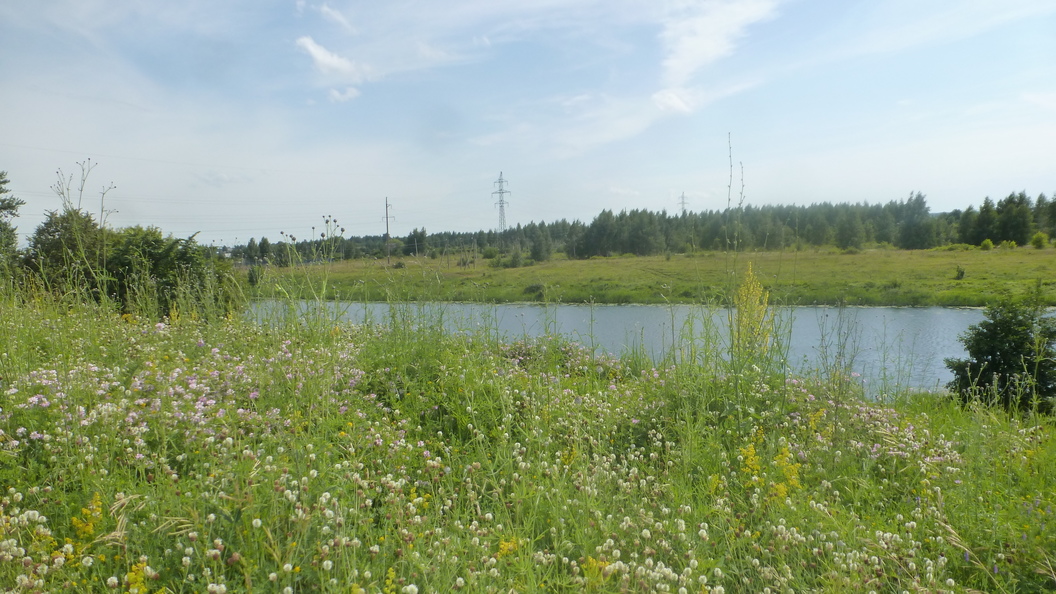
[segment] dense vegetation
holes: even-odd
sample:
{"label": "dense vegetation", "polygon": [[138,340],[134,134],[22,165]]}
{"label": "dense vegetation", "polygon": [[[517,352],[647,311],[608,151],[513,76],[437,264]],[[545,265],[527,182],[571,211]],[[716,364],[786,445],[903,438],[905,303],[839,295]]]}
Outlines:
{"label": "dense vegetation", "polygon": [[284,235],[281,242],[251,239],[247,245],[233,248],[234,257],[252,264],[264,262],[287,266],[294,259],[308,260],[324,252],[337,259],[375,258],[393,255],[414,255],[455,258],[464,265],[482,256],[501,265],[547,261],[555,251],[573,258],[630,254],[642,256],[715,250],[756,251],[833,247],[845,250],[857,250],[872,246],[890,246],[911,251],[953,244],[980,246],[1015,245],[1045,247],[1056,232],[1056,203],[1042,194],[1035,199],[1020,191],[995,202],[987,197],[978,208],[973,206],[943,214],[932,214],[922,193],[882,205],[821,203],[807,206],[783,205],[759,206],[743,205],[715,211],[671,213],[634,210],[615,213],[605,209],[589,224],[564,220],[518,225],[503,232],[481,231],[474,233],[431,233],[416,228],[406,238],[366,237],[343,237],[332,234],[319,238],[314,229],[308,240]]}
{"label": "dense vegetation", "polygon": [[838,365],[813,377],[790,377],[781,358],[782,331],[768,314],[766,293],[748,270],[735,294],[729,335],[702,324],[663,362],[602,357],[556,338],[504,344],[491,333],[449,333],[414,307],[397,305],[384,326],[352,326],[331,319],[322,308],[256,321],[185,314],[159,323],[124,315],[105,303],[2,285],[0,294],[0,588],[14,592],[490,592],[788,592],[1043,592],[1055,588],[1056,441],[1052,419],[1027,412],[1014,415],[930,395],[882,394],[879,401],[866,401]]}
{"label": "dense vegetation", "polygon": [[[805,377],[789,376],[782,346],[787,340],[752,263],[730,269],[726,332],[714,327],[709,311],[656,363],[633,353],[612,359],[555,336],[509,344],[488,329],[453,333],[416,307],[394,301],[386,324],[356,326],[339,321],[324,303],[326,275],[265,276],[279,294],[316,297],[245,315],[222,315],[227,289],[182,272],[163,285],[150,265],[200,254],[190,240],[175,240],[148,229],[104,230],[77,205],[51,214],[35,235],[28,265],[0,278],[0,589],[6,592],[401,592],[830,592],[1041,592],[1056,589],[1056,437],[1052,419],[1034,407],[988,408],[979,401],[888,390],[868,401],[844,365],[831,361]],[[124,279],[107,262],[128,261]]]}
{"label": "dense vegetation", "polygon": [[1045,311],[1040,296],[1040,290],[1021,298],[1005,297],[990,304],[986,310],[986,319],[981,323],[971,326],[961,339],[968,356],[964,359],[946,359],[946,365],[955,375],[948,388],[965,402],[979,401],[989,404],[998,404],[1008,409],[1035,410],[1052,413],[1056,404],[1056,320]]}
{"label": "dense vegetation", "polygon": [[[25,250],[17,250],[13,225],[9,222],[25,202],[8,196],[6,173],[0,172],[0,280],[27,286],[40,286],[53,293],[89,296],[98,303],[113,303],[125,313],[135,313],[152,319],[175,314],[180,307],[221,316],[231,311],[241,299],[241,291],[231,275],[232,265],[216,251],[197,244],[193,237],[179,238],[164,236],[159,228],[135,226],[116,230],[103,225],[104,209],[98,218],[83,207],[84,190],[93,165],[87,161],[80,164],[80,176],[76,183],[73,175],[66,177],[59,170],[57,183],[52,188],[60,199],[60,208],[47,212],[45,219],[34,231]],[[111,187],[102,191],[101,204]]]}

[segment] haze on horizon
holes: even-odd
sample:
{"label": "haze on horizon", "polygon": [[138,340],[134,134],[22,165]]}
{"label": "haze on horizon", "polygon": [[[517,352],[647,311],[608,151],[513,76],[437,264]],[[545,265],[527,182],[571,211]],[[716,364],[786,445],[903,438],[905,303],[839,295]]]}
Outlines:
{"label": "haze on horizon", "polygon": [[15,222],[23,240],[59,201],[51,190],[58,167],[69,175],[86,157],[96,164],[85,195],[86,210],[98,211],[98,191],[112,181],[117,187],[105,196],[108,226],[152,225],[180,237],[200,231],[199,242],[232,245],[285,231],[302,236],[326,214],[335,215],[351,236],[383,233],[384,199],[394,203],[392,233],[488,230],[499,226],[493,184],[501,171],[509,183],[507,222],[590,220],[603,209],[678,210],[683,193],[688,210],[726,208],[731,138],[737,194],[743,177],[746,203],[885,202],[923,192],[933,212],[952,210],[1022,190],[1033,196],[1056,192],[1056,8],[1051,0],[838,1],[834,0],[577,0],[501,3],[476,0],[365,2],[358,0],[286,0],[160,3],[57,0],[0,5],[0,170],[7,170],[12,192],[27,202]]}

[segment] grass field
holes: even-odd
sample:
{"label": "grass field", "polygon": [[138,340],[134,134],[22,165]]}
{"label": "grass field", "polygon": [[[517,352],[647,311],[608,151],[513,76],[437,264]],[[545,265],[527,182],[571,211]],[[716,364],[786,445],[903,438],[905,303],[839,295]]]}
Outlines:
{"label": "grass field", "polygon": [[784,304],[832,304],[922,306],[983,306],[1005,291],[1022,294],[1041,282],[1045,301],[1056,305],[1056,249],[1019,248],[990,250],[966,249],[913,251],[872,250],[851,254],[831,252],[762,252],[731,255],[719,252],[650,257],[619,257],[582,260],[557,259],[520,268],[498,269],[479,259],[475,267],[457,267],[453,259],[401,258],[388,267],[383,260],[355,260],[288,269],[270,269],[270,275],[302,277],[307,273],[316,287],[325,275],[334,294],[349,300],[382,301],[394,299],[505,302],[529,301],[619,303],[712,302],[730,293],[731,285],[750,261],[777,302]]}
{"label": "grass field", "polygon": [[450,335],[413,305],[400,305],[384,327],[351,326],[326,318],[324,307],[259,326],[238,318],[203,320],[192,314],[158,323],[44,295],[0,291],[0,590],[8,592],[569,592],[1044,592],[1056,589],[1056,443],[1052,418],[957,406],[935,395],[884,394],[881,402],[863,400],[847,377],[791,377],[770,347],[775,329],[756,290],[740,292],[737,334],[692,341],[665,362],[600,357],[555,338],[504,344],[482,335]]}

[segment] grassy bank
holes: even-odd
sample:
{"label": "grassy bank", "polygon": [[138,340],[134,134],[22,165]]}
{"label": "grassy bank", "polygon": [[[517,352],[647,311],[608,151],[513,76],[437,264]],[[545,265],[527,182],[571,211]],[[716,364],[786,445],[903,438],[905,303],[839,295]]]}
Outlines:
{"label": "grassy bank", "polygon": [[687,342],[676,358],[655,366],[639,358],[604,359],[556,339],[502,345],[486,335],[450,335],[412,306],[399,307],[384,327],[348,326],[314,314],[261,326],[234,319],[204,322],[189,315],[157,324],[82,305],[8,294],[0,303],[0,588],[10,591],[241,592],[790,592],[1042,592],[1056,588],[1056,447],[1051,419],[961,408],[931,396],[884,395],[886,404],[863,401],[839,374],[789,378],[772,346],[775,331],[756,292],[742,292],[737,334]]}
{"label": "grassy bank", "polygon": [[836,304],[918,306],[983,306],[1005,291],[1019,293],[1031,289],[1040,278],[1047,302],[1056,305],[1056,283],[1051,276],[1056,267],[1056,250],[1017,249],[955,249],[914,251],[872,250],[856,253],[818,252],[764,252],[734,255],[712,252],[666,257],[621,257],[572,260],[561,258],[524,267],[507,269],[492,267],[489,260],[478,260],[475,267],[458,267],[455,259],[400,258],[387,265],[384,260],[354,260],[290,269],[270,269],[271,277],[300,278],[307,273],[316,284],[326,274],[333,294],[350,300],[383,301],[393,299],[505,302],[528,301],[622,303],[712,302],[726,294],[749,260],[753,262],[766,287],[783,304]]}

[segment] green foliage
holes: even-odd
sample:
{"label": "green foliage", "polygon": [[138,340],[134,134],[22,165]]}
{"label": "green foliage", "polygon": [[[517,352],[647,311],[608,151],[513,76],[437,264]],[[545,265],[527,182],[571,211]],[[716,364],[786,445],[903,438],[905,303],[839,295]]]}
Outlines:
{"label": "green foliage", "polygon": [[[1056,585],[1052,554],[1056,547],[1056,434],[1052,418],[1024,419],[920,395],[883,405],[808,379],[764,374],[731,377],[712,332],[687,330],[676,347],[687,357],[657,366],[640,354],[619,361],[553,337],[503,344],[488,331],[449,333],[440,315],[401,305],[380,326],[337,323],[324,313],[261,325],[242,319],[155,324],[46,296],[0,302],[0,373],[5,401],[0,450],[0,524],[5,528],[0,583],[24,592],[259,592],[782,592],[1052,592]],[[755,315],[741,334],[765,349]],[[757,287],[745,293],[749,307],[763,304]]]}
{"label": "green foliage", "polygon": [[115,231],[101,228],[86,210],[68,209],[50,212],[31,238],[25,261],[26,268],[53,291],[73,295],[82,295],[99,302],[112,302],[122,311],[157,319],[175,313],[180,309],[191,309],[202,315],[207,311],[224,312],[239,305],[240,297],[230,277],[230,264],[211,256],[206,248],[197,244],[193,237],[182,239],[164,236],[158,228],[131,227]]}
{"label": "green foliage", "polygon": [[993,241],[988,238],[983,240],[980,244],[980,248],[985,251],[989,251],[995,248]]}
{"label": "green foliage", "polygon": [[948,389],[957,394],[964,403],[977,401],[989,404],[999,404],[1008,409],[1026,410],[1036,406],[1047,411],[1051,410],[1056,396],[1056,319],[1045,316],[1039,297],[1036,293],[1027,299],[1005,298],[987,307],[984,321],[972,326],[962,335],[961,340],[968,355],[967,359],[945,359],[946,366],[954,373],[955,379],[948,384]]}
{"label": "green foliage", "polygon": [[1047,246],[1049,242],[1049,238],[1048,234],[1042,231],[1037,231],[1032,237],[1030,241],[1030,245],[1036,249],[1043,249]]}
{"label": "green foliage", "polygon": [[6,171],[0,171],[0,275],[4,274],[12,265],[17,247],[17,241],[16,228],[11,224],[10,220],[18,216],[18,209],[26,203],[22,200],[10,195],[11,191],[6,187],[9,182]]}
{"label": "green foliage", "polygon": [[41,278],[52,289],[62,292],[80,289],[86,289],[95,293],[97,298],[104,268],[104,243],[107,232],[99,226],[93,216],[86,211],[73,208],[67,208],[60,211],[55,210],[47,212],[44,220],[36,229],[29,242],[29,249],[25,257],[25,266]]}

